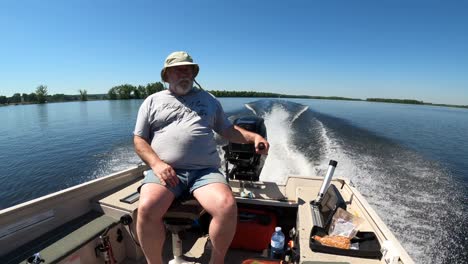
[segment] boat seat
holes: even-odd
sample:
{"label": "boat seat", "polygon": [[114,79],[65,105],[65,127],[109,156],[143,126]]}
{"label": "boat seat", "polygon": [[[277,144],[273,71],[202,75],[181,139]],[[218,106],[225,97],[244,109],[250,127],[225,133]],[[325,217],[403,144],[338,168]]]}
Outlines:
{"label": "boat seat", "polygon": [[192,197],[187,198],[189,199],[177,199],[173,202],[163,218],[166,223],[170,223],[174,222],[176,224],[181,221],[185,219],[187,221],[191,223],[197,219],[205,213],[205,211],[198,201]]}
{"label": "boat seat", "polygon": [[57,263],[103,233],[106,228],[110,228],[118,224],[118,220],[94,211],[92,211],[82,216],[66,223],[19,248],[0,258],[0,263],[27,263],[27,259],[36,253],[39,253],[41,258],[44,259],[44,263]]}
{"label": "boat seat", "polygon": [[168,263],[184,263],[183,258],[182,245],[182,241],[179,236],[179,233],[192,227],[194,221],[200,218],[205,212],[202,206],[191,196],[187,199],[177,199],[173,202],[163,218],[166,228],[171,232],[172,236],[172,248],[174,259]]}

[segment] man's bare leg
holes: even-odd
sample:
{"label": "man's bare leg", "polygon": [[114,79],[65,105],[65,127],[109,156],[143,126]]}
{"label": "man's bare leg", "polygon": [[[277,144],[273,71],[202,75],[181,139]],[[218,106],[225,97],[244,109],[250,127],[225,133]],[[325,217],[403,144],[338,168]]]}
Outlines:
{"label": "man's bare leg", "polygon": [[217,264],[224,263],[224,259],[235,233],[237,221],[237,206],[231,190],[227,185],[220,183],[213,183],[196,189],[193,193],[194,196],[208,213],[213,217],[209,229],[209,233],[212,244],[211,264]]}
{"label": "man's bare leg", "polygon": [[165,227],[162,219],[174,199],[174,194],[165,187],[158,184],[150,183],[142,185],[140,192],[140,197],[138,210],[137,223],[136,223],[138,238],[146,258],[148,264],[162,264],[162,250],[165,238]]}

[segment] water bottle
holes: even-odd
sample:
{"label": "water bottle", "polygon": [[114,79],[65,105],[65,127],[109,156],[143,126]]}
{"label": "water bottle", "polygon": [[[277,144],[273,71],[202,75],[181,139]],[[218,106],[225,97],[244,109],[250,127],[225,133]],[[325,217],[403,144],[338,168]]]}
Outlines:
{"label": "water bottle", "polygon": [[281,227],[276,227],[274,232],[271,238],[271,244],[270,257],[276,259],[281,259],[284,252],[285,235],[281,232]]}

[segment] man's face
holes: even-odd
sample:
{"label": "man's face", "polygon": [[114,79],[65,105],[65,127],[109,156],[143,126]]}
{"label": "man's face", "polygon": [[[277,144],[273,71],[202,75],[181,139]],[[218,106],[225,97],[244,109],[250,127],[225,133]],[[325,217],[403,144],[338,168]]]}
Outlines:
{"label": "man's face", "polygon": [[179,66],[171,67],[167,68],[166,73],[166,78],[169,84],[170,91],[178,95],[184,95],[188,93],[192,89],[193,85],[194,70],[193,66],[189,65]]}

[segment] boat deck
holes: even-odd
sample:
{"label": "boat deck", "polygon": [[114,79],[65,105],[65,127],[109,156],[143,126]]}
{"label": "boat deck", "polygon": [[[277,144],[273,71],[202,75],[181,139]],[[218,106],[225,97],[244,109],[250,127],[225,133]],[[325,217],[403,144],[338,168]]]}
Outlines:
{"label": "boat deck", "polygon": [[[110,227],[109,234],[115,257],[119,263],[145,263],[141,249],[133,243],[130,230],[134,233],[137,214],[138,200],[129,203],[121,202],[123,198],[134,195],[143,177],[144,166],[138,166],[52,194],[51,194],[2,211],[0,221],[0,236],[0,258],[2,263],[19,263],[8,256],[27,257],[34,252],[25,252],[20,256],[15,253],[25,245],[38,245],[46,240],[43,236],[50,233],[57,235],[56,231],[68,227],[76,220],[91,212],[98,212],[107,219],[118,221],[124,214],[130,214],[134,222],[128,227],[120,223],[107,225],[115,221],[103,221],[101,216],[83,226],[77,226],[75,231],[69,234],[65,234],[54,244],[46,246],[69,250],[66,255],[49,255],[45,263],[102,263],[103,258],[96,255],[95,247],[100,243],[99,236],[105,226]],[[230,184],[239,208],[269,210],[274,211],[278,221],[277,225],[282,227],[286,236],[292,227],[296,227],[298,247],[300,251],[300,263],[383,263],[383,260],[334,255],[314,252],[309,247],[310,233],[314,223],[309,202],[315,199],[323,180],[321,177],[289,177],[285,185],[281,185],[271,182],[259,182],[249,183],[232,180]],[[357,190],[344,180],[334,179],[331,183],[338,188],[347,206],[347,211],[366,220],[359,230],[374,232],[381,245],[387,239],[393,243],[402,263],[414,263],[391,232]],[[192,227],[183,237],[183,251],[187,259],[200,263],[208,263],[210,248],[206,231]],[[245,259],[266,255],[266,252],[258,252],[230,249],[226,258],[226,263],[240,263]],[[164,251],[165,262],[172,258],[171,235],[168,231]],[[72,249],[72,243],[63,244],[58,242],[81,238],[85,244]],[[48,250],[44,247],[36,250],[44,253]],[[178,212],[178,216],[184,217],[184,212]],[[124,238],[118,243],[119,234]],[[90,231],[85,238],[81,235]]]}
{"label": "boat deck", "polygon": [[[380,263],[382,261],[375,259],[370,259],[336,255],[314,252],[309,248],[310,232],[314,224],[311,214],[311,210],[309,202],[315,199],[320,188],[321,178],[314,179],[297,177],[299,178],[290,178],[290,182],[285,186],[279,186],[272,182],[246,183],[235,181],[230,182],[234,194],[238,203],[239,207],[246,205],[271,206],[289,208],[297,208],[297,224],[301,262],[306,261],[320,261],[324,263],[332,262],[341,263],[359,263],[363,264]],[[344,199],[347,201],[348,211],[354,214],[362,217],[366,220],[359,230],[364,231],[370,231],[375,232],[381,244],[383,240],[389,239],[380,229],[376,229],[377,225],[360,200],[352,191],[347,184],[341,191]],[[133,194],[140,183],[136,183],[127,187],[100,200],[99,201],[106,214],[114,215],[124,212],[128,212],[136,216],[136,211],[138,207],[138,202],[131,204],[121,202],[120,199]],[[206,245],[207,239],[202,233],[191,230],[187,235],[183,242],[185,256],[192,261],[203,263],[209,259],[209,250]],[[227,263],[238,263],[243,259],[262,256],[262,252],[253,252],[242,250],[230,250],[226,259]],[[171,238],[169,232],[165,245],[165,260],[172,259]],[[334,180],[333,183],[339,189],[344,185],[342,181]],[[240,197],[247,192],[251,192],[251,197]]]}

